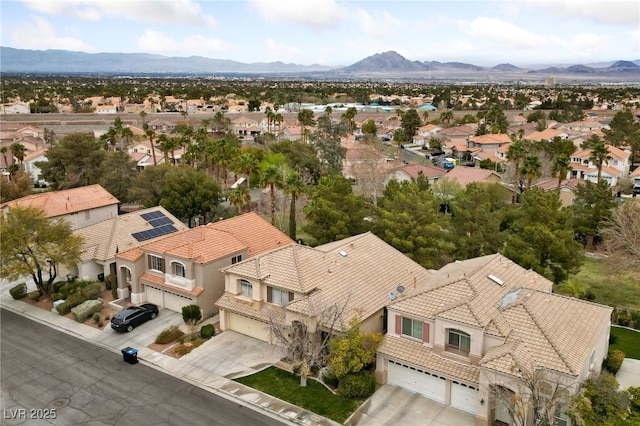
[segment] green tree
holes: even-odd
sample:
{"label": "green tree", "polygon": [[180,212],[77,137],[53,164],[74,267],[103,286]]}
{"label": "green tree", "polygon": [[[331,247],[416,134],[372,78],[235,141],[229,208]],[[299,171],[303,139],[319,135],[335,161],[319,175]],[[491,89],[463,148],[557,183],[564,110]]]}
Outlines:
{"label": "green tree", "polygon": [[31,276],[36,286],[42,295],[49,296],[52,291],[52,287],[57,275],[59,266],[73,267],[75,263],[80,261],[84,241],[81,237],[74,235],[70,223],[63,219],[49,220],[41,209],[17,206],[11,208],[4,216],[0,216],[0,255],[2,259],[0,266],[0,273],[5,279],[14,280],[26,275]]}
{"label": "green tree", "polygon": [[313,111],[306,109],[302,109],[298,114],[298,121],[301,127],[301,137],[303,142],[307,142],[306,137],[305,130],[307,127],[315,125],[315,121]]}
{"label": "green tree", "polygon": [[585,243],[587,247],[593,248],[595,238],[599,235],[600,230],[604,223],[609,221],[616,206],[615,195],[607,183],[601,180],[597,184],[589,181],[577,185],[574,203],[571,207],[574,215],[574,227],[576,234],[586,238]]}
{"label": "green tree", "polygon": [[52,190],[60,190],[89,185],[97,183],[101,172],[100,169],[105,153],[92,135],[84,133],[72,133],[52,145],[46,153],[47,161],[36,162],[36,166],[41,168],[43,179],[50,183]]}
{"label": "green tree", "polygon": [[531,189],[532,184],[534,180],[540,177],[542,172],[542,164],[539,159],[537,155],[527,155],[524,159],[520,172],[526,179],[527,185],[527,189]]}
{"label": "green tree", "polygon": [[360,320],[355,319],[350,322],[348,331],[344,336],[329,341],[329,357],[328,361],[333,373],[339,379],[346,375],[357,373],[375,361],[376,352],[383,339],[382,333],[360,333]]}
{"label": "green tree", "polygon": [[601,175],[602,169],[605,163],[612,158],[609,153],[608,147],[602,142],[597,142],[591,149],[591,153],[589,159],[596,166],[598,171],[597,176],[597,181],[601,181]]}
{"label": "green tree", "polygon": [[605,247],[608,253],[607,263],[613,271],[620,272],[631,272],[640,283],[640,198],[635,198],[626,201],[614,211],[611,218],[606,223],[602,224],[602,235],[604,239]]}
{"label": "green tree", "polygon": [[187,220],[190,228],[192,224],[192,220],[196,217],[201,216],[205,219],[203,223],[207,223],[207,214],[215,208],[220,203],[221,193],[220,187],[216,181],[205,173],[196,170],[192,168],[174,167],[165,175],[165,182],[162,192],[161,205],[177,217],[183,220]]}
{"label": "green tree", "polygon": [[563,154],[557,157],[556,157],[553,163],[551,171],[553,175],[558,177],[558,183],[557,187],[559,191],[563,180],[566,179],[567,173],[572,170],[570,158],[566,155]]}
{"label": "green tree", "polygon": [[580,244],[574,240],[573,221],[573,212],[568,209],[562,209],[558,191],[550,191],[546,192],[540,188],[534,188],[522,194],[520,208],[511,207],[508,212],[502,227],[506,227],[507,237],[504,250],[504,254],[524,268],[529,268],[558,283],[566,279],[568,275],[577,273],[583,259],[582,248]]}
{"label": "green tree", "polygon": [[286,140],[284,141],[275,143],[270,145],[269,149],[272,153],[283,154],[287,164],[290,168],[298,171],[306,182],[314,185],[320,178],[322,170],[320,161],[318,157],[316,149],[313,145],[298,141],[292,141]]}
{"label": "green tree", "polygon": [[377,133],[377,127],[373,119],[368,119],[362,126],[362,130],[363,134],[375,136]]}
{"label": "green tree", "polygon": [[426,188],[420,188],[416,182],[405,182],[399,183],[393,179],[388,185],[383,197],[379,199],[376,211],[376,217],[373,223],[373,232],[380,238],[426,268],[438,268],[448,263],[455,248],[447,238],[448,216],[442,216],[438,214],[439,204],[434,198],[433,193]]}
{"label": "green tree", "polygon": [[363,197],[353,194],[351,182],[340,175],[323,176],[312,193],[309,201],[303,210],[308,221],[303,229],[313,237],[318,245],[338,240],[365,232],[367,228],[365,203]]}
{"label": "green tree", "polygon": [[194,304],[183,306],[181,311],[183,320],[190,328],[192,332],[194,332],[198,322],[202,319],[202,312],[200,306]]}
{"label": "green tree", "polygon": [[151,129],[146,129],[145,131],[145,135],[149,138],[152,154],[153,161],[153,165],[157,165],[157,160],[156,155],[154,138],[156,137],[156,132]]}
{"label": "green tree", "polygon": [[630,163],[633,165],[640,154],[640,122],[636,121],[631,110],[627,109],[616,113],[609,124],[610,129],[603,129],[605,142],[616,147],[627,146],[631,147],[631,154]]}
{"label": "green tree", "polygon": [[286,175],[284,182],[284,191],[291,196],[289,218],[289,235],[292,240],[296,241],[297,219],[296,202],[299,196],[306,190],[306,186],[302,177],[297,171],[293,170]]}
{"label": "green tree", "polygon": [[110,193],[122,202],[129,202],[128,196],[132,181],[137,174],[136,169],[136,163],[131,158],[127,152],[121,151],[111,151],[106,153],[106,155],[100,167],[100,176],[97,182],[106,189]]}
{"label": "green tree", "polygon": [[25,146],[17,142],[15,142],[11,144],[10,149],[12,153],[12,154],[18,161],[18,165],[22,165],[26,153],[26,149]]}
{"label": "green tree", "polygon": [[441,123],[446,127],[450,126],[451,122],[453,121],[454,115],[452,110],[446,110],[441,113],[439,118]]}
{"label": "green tree", "polygon": [[402,116],[401,121],[401,126],[408,141],[411,141],[419,128],[422,126],[422,122],[418,113],[415,108],[411,108],[405,112]]}
{"label": "green tree", "polygon": [[283,184],[282,174],[280,169],[276,166],[272,164],[267,164],[262,171],[260,183],[262,187],[269,187],[270,201],[271,224],[275,226],[275,217],[276,207],[275,194],[275,190],[282,188]]}
{"label": "green tree", "polygon": [[342,169],[342,162],[346,155],[346,148],[341,145],[341,137],[347,135],[347,129],[344,123],[333,123],[330,118],[326,116],[322,116],[318,118],[317,129],[312,136],[312,140],[316,148],[319,152],[319,156],[322,162],[328,169],[328,173],[340,173]]}
{"label": "green tree", "polygon": [[170,169],[169,164],[162,164],[155,166],[149,166],[135,176],[131,183],[128,193],[127,199],[133,202],[141,203],[146,208],[158,206],[162,197],[162,192],[165,180],[165,176]]}
{"label": "green tree", "polygon": [[243,152],[237,159],[237,167],[240,172],[246,175],[247,179],[247,184],[248,188],[251,188],[251,176],[258,170],[259,166],[259,162],[254,155],[250,152]]}
{"label": "green tree", "polygon": [[619,385],[614,376],[606,372],[604,372],[594,378],[589,378],[583,383],[579,392],[572,400],[571,407],[569,412],[570,416],[580,424],[587,426],[621,426],[629,423],[625,422],[629,416],[630,400],[628,392],[618,390]]}
{"label": "green tree", "polygon": [[494,102],[488,111],[483,111],[482,118],[484,123],[489,130],[493,134],[506,133],[508,129],[508,122],[506,116],[498,102]]}
{"label": "green tree", "polygon": [[345,122],[346,121],[349,132],[352,133],[355,129],[356,125],[355,118],[357,114],[357,109],[354,107],[348,107],[346,111],[342,114],[342,118]]}
{"label": "green tree", "polygon": [[[522,163],[527,154],[527,150],[522,140],[521,139],[517,139],[509,146],[506,157],[513,164],[514,168],[514,180],[515,186],[519,189],[520,193],[524,190],[520,180],[521,176],[520,170],[522,165]],[[515,203],[515,197],[514,200]]]}
{"label": "green tree", "polygon": [[251,203],[251,196],[249,188],[246,186],[241,184],[232,189],[229,193],[228,199],[230,204],[236,207],[238,211],[238,213],[242,213]]}

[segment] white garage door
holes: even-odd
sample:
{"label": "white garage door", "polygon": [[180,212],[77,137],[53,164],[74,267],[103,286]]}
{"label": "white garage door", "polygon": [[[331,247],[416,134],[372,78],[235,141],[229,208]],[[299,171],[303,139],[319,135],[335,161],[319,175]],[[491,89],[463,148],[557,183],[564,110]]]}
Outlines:
{"label": "white garage door", "polygon": [[177,312],[181,312],[183,306],[197,303],[189,297],[187,297],[170,292],[164,291],[164,307],[173,311]]}
{"label": "white garage door", "polygon": [[229,313],[229,328],[235,331],[263,341],[269,342],[269,329],[268,324],[246,317],[232,313]]}
{"label": "white garage door", "polygon": [[146,290],[147,300],[150,303],[156,304],[160,307],[164,307],[163,303],[163,299],[162,290],[152,287],[146,286]]}
{"label": "white garage door", "polygon": [[388,366],[388,377],[387,382],[389,384],[401,387],[410,391],[418,393],[428,398],[444,404],[445,402],[446,384],[446,380],[418,369],[404,365],[396,363],[390,360]]}
{"label": "white garage door", "polygon": [[476,413],[479,404],[478,397],[479,392],[475,387],[452,381],[451,386],[451,406],[458,409],[474,414]]}

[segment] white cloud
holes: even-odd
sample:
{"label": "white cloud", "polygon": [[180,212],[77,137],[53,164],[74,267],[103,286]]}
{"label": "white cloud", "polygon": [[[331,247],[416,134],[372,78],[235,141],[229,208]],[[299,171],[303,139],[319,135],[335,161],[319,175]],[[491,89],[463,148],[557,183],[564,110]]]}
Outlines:
{"label": "white cloud", "polygon": [[561,16],[568,20],[579,18],[586,18],[592,21],[606,24],[640,26],[640,2],[635,0],[554,0],[526,0],[536,7],[542,7],[549,13]]}
{"label": "white cloud", "polygon": [[8,31],[12,40],[13,47],[24,49],[34,49],[38,50],[55,49],[91,52],[96,50],[93,47],[74,37],[62,36],[58,35],[53,25],[45,19],[41,17],[33,17],[32,23],[25,23],[20,25],[20,30]]}
{"label": "white cloud", "polygon": [[274,1],[258,0],[248,0],[253,8],[263,19],[289,22],[294,24],[311,28],[315,30],[321,30],[333,28],[338,25],[340,21],[348,16],[346,9],[338,4],[333,0],[278,0]]}
{"label": "white cloud", "polygon": [[136,44],[138,48],[145,52],[163,54],[176,54],[180,56],[188,56],[192,55],[205,56],[227,51],[231,45],[218,39],[205,37],[200,35],[194,35],[186,37],[180,40],[151,29],[146,29],[142,35],[136,39]]}
{"label": "white cloud", "polygon": [[190,25],[213,28],[218,24],[212,15],[202,14],[200,5],[192,0],[159,0],[154,1],[142,0],[24,0],[25,5],[33,10],[44,14],[72,16],[81,19],[96,21],[104,17],[119,17],[133,21],[160,23],[168,23]]}
{"label": "white cloud", "polygon": [[396,31],[403,24],[386,11],[374,11],[372,14],[363,9],[356,9],[351,15],[362,31],[371,36],[379,36]]}
{"label": "white cloud", "polygon": [[522,49],[531,49],[544,47],[547,43],[544,37],[538,34],[523,29],[501,19],[493,18],[479,17],[470,22],[468,26],[468,30],[472,36],[479,37],[497,44],[503,47]]}
{"label": "white cloud", "polygon": [[287,62],[292,60],[294,58],[298,59],[304,52],[298,48],[293,46],[288,45],[277,41],[271,38],[264,39],[264,45],[268,57],[268,61],[278,61],[278,60]]}

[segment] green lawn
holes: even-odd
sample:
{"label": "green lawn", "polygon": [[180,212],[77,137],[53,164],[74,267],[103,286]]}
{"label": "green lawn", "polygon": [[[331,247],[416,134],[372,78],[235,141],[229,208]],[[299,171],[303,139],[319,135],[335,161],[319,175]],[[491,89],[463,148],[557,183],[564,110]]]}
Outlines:
{"label": "green lawn", "polygon": [[617,336],[616,344],[610,344],[610,350],[617,349],[623,351],[626,358],[640,359],[640,332],[633,331],[616,327],[611,327],[611,334]]}
{"label": "green lawn", "polygon": [[301,387],[299,377],[275,367],[271,367],[253,375],[241,378],[236,381],[303,408],[337,422],[342,423],[356,410],[362,401],[344,398],[333,394],[323,386],[313,380],[307,380],[307,387]]}
{"label": "green lawn", "polygon": [[640,284],[629,277],[613,275],[604,268],[603,260],[591,258],[586,258],[578,274],[572,276],[580,282],[589,285],[591,290],[596,296],[595,302],[611,306],[629,308],[640,311]]}

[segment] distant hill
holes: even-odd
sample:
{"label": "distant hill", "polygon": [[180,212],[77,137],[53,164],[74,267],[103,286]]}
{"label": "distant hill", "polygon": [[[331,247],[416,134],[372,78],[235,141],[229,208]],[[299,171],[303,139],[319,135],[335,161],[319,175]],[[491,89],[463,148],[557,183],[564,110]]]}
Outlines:
{"label": "distant hill", "polygon": [[502,80],[509,81],[523,79],[538,80],[547,75],[560,76],[572,80],[603,80],[640,81],[640,60],[630,61],[621,60],[614,62],[585,65],[550,65],[543,69],[531,68],[520,68],[509,63],[499,64],[493,67],[484,67],[461,62],[411,61],[394,51],[377,53],[346,67],[331,67],[319,65],[305,65],[277,62],[244,63],[232,60],[208,58],[200,56],[176,57],[142,53],[89,53],[59,50],[29,50],[0,47],[0,73],[81,74],[106,74],[133,75],[137,74],[200,75],[257,74],[276,77],[282,75],[314,79],[346,79],[371,78],[408,79],[419,80],[423,79],[453,81],[457,80],[472,81]]}
{"label": "distant hill", "polygon": [[408,60],[394,51],[389,51],[382,53],[378,53],[368,57],[349,66],[340,69],[341,72],[352,73],[365,72],[369,73],[374,72],[382,72],[386,73],[395,72],[415,72],[426,71],[430,69],[429,65],[416,61],[412,61]]}

